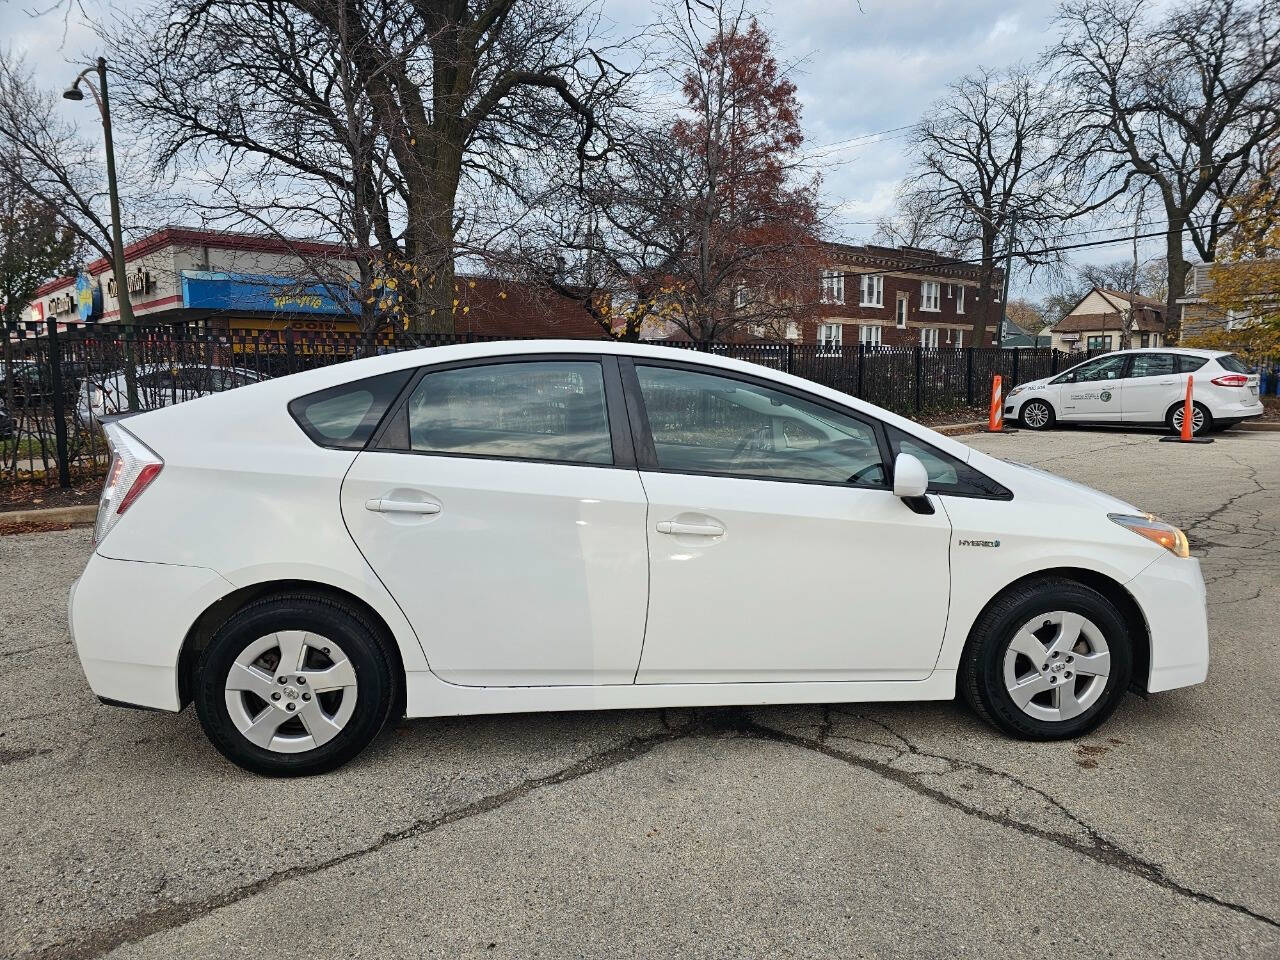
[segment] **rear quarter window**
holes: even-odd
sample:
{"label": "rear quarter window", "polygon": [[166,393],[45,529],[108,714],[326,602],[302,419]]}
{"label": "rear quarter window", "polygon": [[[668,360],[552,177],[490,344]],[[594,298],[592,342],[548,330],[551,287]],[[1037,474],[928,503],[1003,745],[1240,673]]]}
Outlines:
{"label": "rear quarter window", "polygon": [[295,398],[287,405],[291,415],[311,440],[321,446],[342,449],[363,449],[388,409],[412,374],[413,370],[403,370],[359,380]]}
{"label": "rear quarter window", "polygon": [[1239,358],[1232,354],[1227,354],[1216,358],[1219,365],[1224,369],[1233,373],[1248,373],[1248,368]]}

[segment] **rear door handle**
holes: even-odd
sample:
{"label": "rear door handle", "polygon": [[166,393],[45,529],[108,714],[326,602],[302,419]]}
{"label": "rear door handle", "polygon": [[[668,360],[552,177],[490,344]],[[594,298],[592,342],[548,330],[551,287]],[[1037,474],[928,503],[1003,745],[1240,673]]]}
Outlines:
{"label": "rear door handle", "polygon": [[433,515],[441,513],[442,507],[439,503],[432,502],[406,501],[380,498],[366,500],[365,507],[369,511],[383,513]]}
{"label": "rear door handle", "polygon": [[666,520],[657,522],[656,527],[658,532],[663,534],[714,537],[722,536],[725,532],[724,528],[717,524],[709,524],[689,523],[678,521]]}

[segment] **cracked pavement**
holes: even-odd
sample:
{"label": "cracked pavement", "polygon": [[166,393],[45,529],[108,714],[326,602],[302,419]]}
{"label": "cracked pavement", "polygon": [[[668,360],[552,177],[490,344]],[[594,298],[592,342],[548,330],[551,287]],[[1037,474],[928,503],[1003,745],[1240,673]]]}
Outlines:
{"label": "cracked pavement", "polygon": [[1280,434],[1233,433],[1208,446],[1161,445],[1154,434],[1066,430],[965,438],[980,448],[1049,469],[1127,499],[1186,527],[1208,582],[1212,657],[1207,684],[1149,698],[1128,697],[1108,724],[1079,742],[1028,744],[1001,738],[957,703],[580,713],[401,721],[343,771],[299,782],[256,779],[227,764],[205,741],[192,714],[152,714],[101,707],[88,692],[65,631],[65,593],[90,549],[87,530],[0,537],[0,839],[0,955],[54,958],[203,956],[691,957],[834,956],[1132,957],[1280,956],[1280,828],[1275,708],[1280,682],[1274,635],[1280,607],[1276,538],[1280,517]]}

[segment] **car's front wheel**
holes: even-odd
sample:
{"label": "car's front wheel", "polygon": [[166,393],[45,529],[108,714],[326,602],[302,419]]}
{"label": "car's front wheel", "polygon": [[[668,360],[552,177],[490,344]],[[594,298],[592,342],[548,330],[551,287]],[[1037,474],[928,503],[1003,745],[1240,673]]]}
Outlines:
{"label": "car's front wheel", "polygon": [[977,714],[1007,734],[1024,739],[1049,740],[1076,737],[1094,728],[1110,715],[1127,689],[1132,665],[1132,643],[1123,617],[1112,603],[1099,592],[1074,581],[1048,577],[1016,586],[994,601],[975,624],[961,664],[960,687]]}
{"label": "car's front wheel", "polygon": [[398,677],[392,668],[392,659],[380,635],[357,611],[328,597],[302,594],[265,598],[245,606],[223,624],[199,659],[194,687],[196,709],[205,732],[220,752],[245,769],[272,776],[296,776],[320,773],[338,767],[359,753],[381,730],[398,695]]}
{"label": "car's front wheel", "polygon": [[1020,412],[1020,419],[1025,428],[1036,430],[1044,430],[1052,425],[1054,418],[1054,412],[1047,402],[1037,399],[1026,401]]}

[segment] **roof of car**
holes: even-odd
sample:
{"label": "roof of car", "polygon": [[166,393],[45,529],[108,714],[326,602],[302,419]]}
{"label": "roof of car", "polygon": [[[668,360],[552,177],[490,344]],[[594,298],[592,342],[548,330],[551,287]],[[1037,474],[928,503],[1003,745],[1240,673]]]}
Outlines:
{"label": "roof of car", "polygon": [[1111,351],[1112,354],[1165,353],[1170,353],[1209,358],[1228,355],[1230,351],[1200,348],[1191,348],[1171,346],[1165,347],[1131,348],[1133,349]]}

